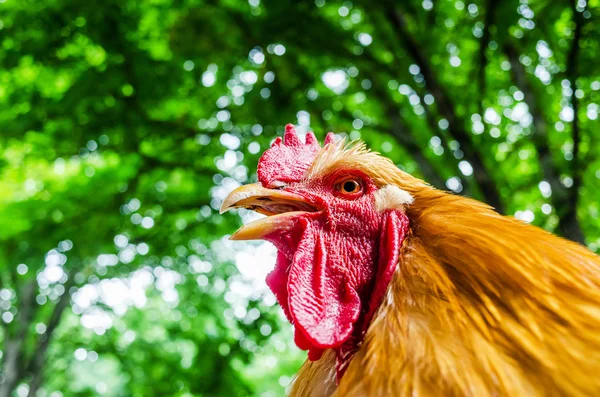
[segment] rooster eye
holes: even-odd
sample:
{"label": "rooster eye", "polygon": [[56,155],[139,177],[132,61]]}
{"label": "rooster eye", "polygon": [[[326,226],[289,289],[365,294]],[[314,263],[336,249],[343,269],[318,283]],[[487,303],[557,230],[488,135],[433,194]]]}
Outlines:
{"label": "rooster eye", "polygon": [[356,181],[347,181],[343,183],[342,190],[346,193],[356,193],[360,188],[360,187]]}
{"label": "rooster eye", "polygon": [[352,178],[348,178],[342,180],[335,184],[336,191],[344,195],[350,195],[354,196],[362,192],[362,185],[360,181],[356,179]]}

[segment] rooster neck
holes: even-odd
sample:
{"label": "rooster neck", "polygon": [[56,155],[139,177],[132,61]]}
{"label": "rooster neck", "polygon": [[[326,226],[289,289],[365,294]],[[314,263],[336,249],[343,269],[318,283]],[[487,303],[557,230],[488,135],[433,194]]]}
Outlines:
{"label": "rooster neck", "polygon": [[304,364],[291,388],[291,396],[435,396],[440,395],[481,396],[504,395],[598,395],[600,391],[600,291],[600,259],[584,248],[551,235],[541,230],[495,214],[485,206],[463,198],[435,193],[430,202],[419,201],[418,192],[410,221],[416,226],[403,248],[400,265],[388,289],[387,295],[370,325],[362,346],[353,359],[339,386],[335,386],[334,355],[329,351],[317,362]]}

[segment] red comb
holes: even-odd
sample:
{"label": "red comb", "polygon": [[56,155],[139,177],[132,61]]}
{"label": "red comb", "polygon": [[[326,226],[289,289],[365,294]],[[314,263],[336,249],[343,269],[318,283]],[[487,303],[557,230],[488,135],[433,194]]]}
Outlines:
{"label": "red comb", "polygon": [[[275,187],[276,182],[280,182],[287,183],[300,181],[314,160],[321,147],[312,131],[307,133],[305,143],[302,143],[295,130],[292,124],[286,125],[283,139],[279,136],[269,149],[265,151],[259,161],[257,172],[259,181],[266,187]],[[333,133],[328,133],[325,140],[325,145],[335,142]]]}

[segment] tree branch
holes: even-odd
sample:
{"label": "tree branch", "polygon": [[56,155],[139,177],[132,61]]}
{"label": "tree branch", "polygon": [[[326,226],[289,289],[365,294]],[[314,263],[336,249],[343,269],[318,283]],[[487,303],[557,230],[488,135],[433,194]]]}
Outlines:
{"label": "tree branch", "polygon": [[39,340],[37,346],[26,370],[26,373],[30,374],[32,378],[29,384],[29,389],[28,396],[33,397],[41,385],[44,377],[43,369],[46,358],[46,353],[54,332],[59,324],[63,313],[70,303],[70,293],[69,291],[74,284],[74,276],[76,267],[73,267],[69,273],[67,282],[64,285],[65,291],[56,304],[51,315],[46,329],[45,338]]}
{"label": "tree branch", "polygon": [[486,80],[485,75],[488,59],[486,55],[486,51],[490,41],[491,34],[490,27],[494,20],[495,14],[494,0],[487,0],[485,11],[486,12],[482,37],[480,41],[479,54],[478,85],[479,83],[479,101],[478,105],[479,109],[479,114],[483,117],[483,100],[486,90]]}
{"label": "tree branch", "polygon": [[579,113],[579,102],[576,94],[577,88],[578,68],[578,64],[577,60],[579,52],[579,46],[582,33],[582,28],[584,21],[582,13],[577,10],[577,0],[573,0],[571,3],[573,18],[575,24],[574,35],[570,50],[568,55],[566,73],[572,89],[571,102],[574,116],[572,121],[573,157],[571,164],[571,172],[573,180],[573,185],[569,192],[570,210],[576,211],[579,199],[579,190],[582,178],[581,167],[579,159],[580,143],[581,140],[578,113]]}
{"label": "tree branch", "polygon": [[[439,132],[442,137],[441,142],[442,146],[447,154],[448,158],[450,158],[453,162],[454,167],[460,171],[458,159],[455,156],[451,147],[450,146],[447,138],[440,129],[436,121],[429,105],[424,105],[425,113],[425,117],[428,125],[432,132],[432,133]],[[469,196],[473,196],[470,185],[470,180],[466,176],[460,175],[459,178],[460,178],[463,189],[460,193]],[[422,103],[425,103],[423,94],[416,92]],[[443,189],[446,189],[445,185]]]}
{"label": "tree branch", "polygon": [[584,243],[584,237],[577,218],[575,208],[573,208],[569,198],[570,194],[566,188],[561,184],[560,175],[554,164],[550,150],[548,140],[548,129],[546,120],[538,104],[537,99],[527,78],[527,73],[524,67],[519,60],[519,56],[517,51],[511,44],[505,43],[504,50],[511,65],[512,76],[516,86],[523,92],[525,101],[533,118],[534,127],[533,142],[539,158],[544,176],[551,186],[552,192],[551,200],[559,219],[559,230],[561,234],[570,239],[580,243]]}
{"label": "tree branch", "polygon": [[13,338],[7,333],[5,337],[4,360],[2,371],[4,377],[4,381],[0,386],[0,397],[10,397],[13,390],[23,375],[24,367],[24,346],[27,335],[35,309],[35,298],[37,290],[37,282],[35,278],[24,285],[20,294],[20,300],[16,319],[17,325],[17,330]]}
{"label": "tree branch", "polygon": [[402,119],[399,113],[390,107],[386,107],[386,113],[391,122],[390,133],[411,155],[416,163],[417,163],[427,182],[439,189],[445,190],[446,188],[444,179],[437,172],[427,158],[423,155],[422,150],[414,141],[408,132],[409,130]]}
{"label": "tree branch", "polygon": [[403,40],[406,50],[418,65],[424,77],[426,85],[436,101],[440,113],[449,123],[449,133],[460,145],[466,159],[472,165],[474,178],[480,186],[486,202],[491,205],[499,212],[503,212],[504,208],[500,194],[495,183],[490,176],[481,156],[476,149],[469,135],[465,129],[465,121],[458,116],[450,99],[444,88],[439,82],[428,60],[422,52],[420,46],[407,28],[403,13],[396,9],[388,10],[388,17],[398,36]]}

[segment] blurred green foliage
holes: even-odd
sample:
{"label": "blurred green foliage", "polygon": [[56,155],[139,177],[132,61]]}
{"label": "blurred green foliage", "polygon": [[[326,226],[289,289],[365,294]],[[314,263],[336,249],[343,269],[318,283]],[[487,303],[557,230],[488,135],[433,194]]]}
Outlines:
{"label": "blurred green foliage", "polygon": [[598,0],[409,1],[255,0],[107,0],[100,3],[81,0],[0,1],[0,307],[2,330],[0,397],[13,395],[68,396],[280,396],[305,356],[292,343],[290,329],[261,280],[274,258],[270,246],[228,242],[226,238],[250,213],[218,215],[219,203],[232,188],[254,180],[257,159],[287,122],[295,122],[299,131],[314,130],[319,137],[329,130],[362,139],[405,169],[439,187],[488,201],[503,212],[588,244],[593,251],[600,247],[599,77],[597,71],[600,19]]}

